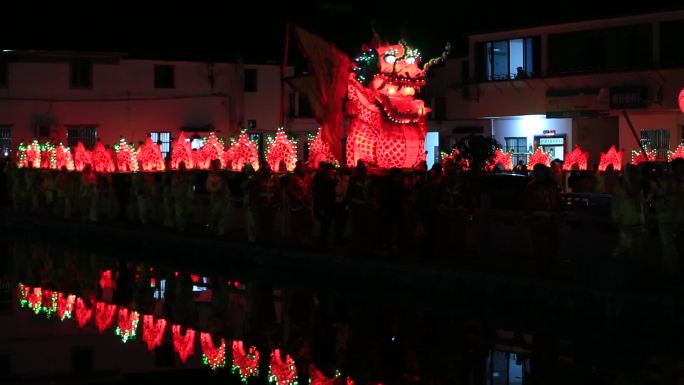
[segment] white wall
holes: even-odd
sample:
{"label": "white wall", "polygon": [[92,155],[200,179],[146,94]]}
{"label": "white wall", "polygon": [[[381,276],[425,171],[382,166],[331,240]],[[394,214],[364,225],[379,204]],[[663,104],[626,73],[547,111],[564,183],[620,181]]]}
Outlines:
{"label": "white wall", "polygon": [[[673,150],[679,145],[682,137],[682,126],[684,126],[684,115],[680,112],[671,112],[655,113],[633,112],[628,112],[629,117],[638,137],[642,129],[666,129],[670,131],[670,149]],[[625,150],[623,157],[623,163],[628,163],[631,159],[631,150],[639,150],[639,146],[624,116],[620,115],[619,120],[619,124],[620,148]]]}
{"label": "white wall", "polygon": [[[247,125],[248,118],[257,120],[257,131],[273,131],[277,128],[280,109],[280,67],[276,65],[240,65],[229,63],[213,64],[215,84],[213,92],[221,95],[213,95],[209,81],[210,63],[175,61],[122,60],[109,64],[94,62],[92,89],[70,89],[70,63],[58,63],[10,62],[9,67],[9,87],[0,90],[0,125],[12,125],[12,147],[15,151],[21,139],[28,140],[34,138],[36,123],[49,123],[53,126],[52,138],[59,141],[66,141],[66,125],[96,124],[98,137],[106,144],[115,144],[121,135],[134,142],[143,141],[149,131],[170,131],[175,138],[181,127],[214,125],[219,136],[231,136]],[[175,74],[175,89],[154,88],[154,64],[173,65]],[[243,93],[243,72],[245,68],[257,68],[257,92]],[[287,74],[291,73],[293,68],[287,68]],[[286,97],[286,113],[289,111]],[[292,91],[286,87],[286,94]]]}
{"label": "white wall", "polygon": [[547,119],[542,115],[530,115],[526,116],[500,118],[494,119],[493,130],[494,138],[504,147],[506,137],[527,137],[527,146],[533,146],[534,136],[544,136],[543,130],[555,130],[556,135],[566,135],[566,143],[565,148],[566,152],[571,151],[573,147],[572,134],[572,119],[565,118],[563,119]]}
{"label": "white wall", "polygon": [[435,147],[437,147],[437,156],[440,151],[439,146],[439,132],[428,132],[425,139],[425,151],[427,151],[426,159],[428,170],[432,168],[436,156],[435,151]]}

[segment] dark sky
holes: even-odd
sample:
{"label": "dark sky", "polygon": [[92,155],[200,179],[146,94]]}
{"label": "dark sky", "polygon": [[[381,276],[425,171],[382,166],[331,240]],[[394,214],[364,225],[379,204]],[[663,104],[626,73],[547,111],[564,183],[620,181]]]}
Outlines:
{"label": "dark sky", "polygon": [[[543,5],[526,2],[505,2],[500,4],[479,0],[405,1],[350,0],[342,1],[273,1],[239,0],[242,5],[238,8],[235,1],[200,2],[184,0],[180,2],[160,2],[152,8],[142,8],[142,1],[130,4],[117,2],[115,7],[107,8],[96,2],[86,3],[69,11],[61,1],[48,10],[42,3],[39,10],[28,8],[12,13],[0,26],[2,49],[38,49],[93,50],[129,52],[134,55],[173,59],[232,60],[240,54],[250,61],[265,61],[280,62],[282,58],[285,24],[289,20],[305,26],[336,44],[351,55],[358,53],[361,45],[370,39],[373,25],[385,40],[395,41],[402,36],[422,51],[424,57],[438,56],[447,40],[455,46],[453,57],[465,54],[465,35],[472,33],[590,19],[678,9],[684,9],[684,3],[666,0],[641,1],[625,0],[617,8],[614,1],[580,0],[570,2],[550,1]],[[291,44],[291,61],[297,61],[297,47]]]}

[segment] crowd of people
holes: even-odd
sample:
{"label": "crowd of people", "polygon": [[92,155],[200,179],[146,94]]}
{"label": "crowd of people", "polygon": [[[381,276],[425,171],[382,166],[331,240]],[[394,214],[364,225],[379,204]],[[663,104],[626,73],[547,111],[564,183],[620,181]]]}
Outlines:
{"label": "crowd of people", "polygon": [[[202,226],[221,236],[243,234],[249,242],[303,246],[324,250],[347,242],[358,251],[397,254],[411,250],[447,258],[481,251],[482,228],[475,225],[483,207],[483,189],[476,176],[462,170],[454,162],[436,163],[429,171],[424,163],[412,170],[398,169],[382,170],[370,169],[362,161],[354,169],[338,168],[328,163],[321,163],[316,171],[300,160],[292,173],[275,173],[264,163],[257,172],[247,163],[241,173],[222,170],[217,160],[209,171],[186,170],[182,162],[177,170],[158,173],[107,174],[94,172],[88,165],[82,173],[18,168],[9,162],[4,165],[3,190],[16,211],[49,214],[65,218],[92,222],[118,220],[161,225],[182,232]],[[612,218],[618,233],[614,255],[636,258],[646,252],[644,242],[650,218],[657,225],[664,272],[669,275],[679,273],[679,256],[684,253],[682,232],[684,212],[684,159],[675,159],[661,172],[647,164],[625,166],[621,172],[613,171],[610,165],[606,171],[563,171],[561,162],[554,161],[551,166],[535,165],[519,208],[525,211],[524,221],[537,248],[552,256],[559,249],[562,192],[598,192],[612,195]]]}

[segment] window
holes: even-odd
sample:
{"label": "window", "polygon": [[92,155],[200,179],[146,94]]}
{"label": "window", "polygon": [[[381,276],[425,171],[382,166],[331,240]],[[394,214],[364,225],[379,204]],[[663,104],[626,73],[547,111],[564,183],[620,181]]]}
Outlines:
{"label": "window", "polygon": [[505,140],[504,152],[512,151],[512,162],[515,166],[521,159],[526,165],[528,152],[527,149],[527,137],[506,137]]}
{"label": "window", "polygon": [[0,156],[5,157],[9,157],[11,150],[11,138],[12,125],[0,125]]}
{"label": "window", "polygon": [[171,145],[171,132],[150,132],[151,141],[159,145],[164,158],[165,158],[170,151]]}
{"label": "window", "polygon": [[511,352],[495,351],[491,351],[487,361],[487,383],[493,385],[522,385],[525,377],[529,369],[529,364],[528,360],[519,354]]}
{"label": "window", "polygon": [[79,140],[83,142],[83,144],[87,149],[91,149],[95,146],[97,138],[96,133],[96,126],[90,125],[78,125],[74,126],[67,126],[67,141],[68,145],[72,148],[76,146]]}
{"label": "window", "polygon": [[157,284],[153,287],[154,289],[153,297],[158,300],[162,300],[165,299],[165,292],[166,280],[164,279],[160,279]]}
{"label": "window", "polygon": [[92,88],[92,63],[87,61],[76,61],[71,63],[71,71],[70,78],[71,88],[76,88],[87,89]]}
{"label": "window", "polygon": [[204,141],[203,140],[198,134],[195,134],[191,137],[186,139],[186,141],[190,142],[192,151],[193,150],[197,150],[201,149],[204,145]]}
{"label": "window", "polygon": [[258,149],[260,156],[264,153],[264,139],[262,133],[251,133],[250,132],[249,137],[251,141],[256,141]]}
{"label": "window", "polygon": [[652,24],[640,24],[628,26],[594,30],[581,31],[548,35],[548,46],[549,74],[564,74],[646,69],[652,66]]}
{"label": "window", "polygon": [[154,80],[155,88],[175,88],[175,73],[173,65],[155,65],[154,70]]}
{"label": "window", "polygon": [[669,130],[665,129],[645,129],[640,131],[641,141],[642,146],[649,149],[654,149],[657,151],[656,160],[667,160],[668,153],[669,147],[669,140],[670,134]]}
{"label": "window", "polygon": [[257,69],[246,69],[244,73],[244,91],[247,92],[256,92],[257,90]]}
{"label": "window", "polygon": [[8,86],[9,71],[8,67],[9,67],[7,62],[5,61],[0,61],[0,88],[7,88]]}
{"label": "window", "polygon": [[684,66],[684,50],[681,49],[684,47],[684,34],[681,33],[684,28],[684,20],[675,20],[677,21],[662,22],[660,28],[660,42],[661,64],[662,66],[667,68]]}
{"label": "window", "polygon": [[535,76],[539,66],[539,50],[537,47],[540,40],[536,38],[523,38],[508,40],[489,42],[484,44],[484,53],[486,56],[486,80],[496,80],[519,79]]}

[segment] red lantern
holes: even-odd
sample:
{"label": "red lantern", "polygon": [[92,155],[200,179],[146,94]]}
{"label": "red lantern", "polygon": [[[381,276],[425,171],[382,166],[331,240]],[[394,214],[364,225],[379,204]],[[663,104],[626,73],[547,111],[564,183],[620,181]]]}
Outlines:
{"label": "red lantern", "polygon": [[106,149],[104,145],[100,142],[98,142],[93,150],[90,155],[90,157],[94,171],[99,172],[106,173],[110,173],[115,171],[115,166],[113,158],[111,152]]}
{"label": "red lantern", "polygon": [[58,302],[57,311],[57,317],[63,321],[64,319],[71,318],[73,313],[76,300],[75,295],[69,295],[65,297],[64,293],[59,292],[57,302]]}
{"label": "red lantern", "polygon": [[60,143],[56,148],[56,168],[60,170],[64,167],[66,167],[68,171],[75,171],[75,166],[71,151],[69,148]]}
{"label": "red lantern", "polygon": [[245,352],[243,342],[241,341],[233,341],[232,349],[233,357],[233,363],[232,372],[240,377],[245,383],[251,376],[258,377],[259,373],[259,363],[260,355],[257,349],[253,346],[249,348],[248,352]]}
{"label": "red lantern", "polygon": [[138,172],[138,165],[137,152],[132,145],[126,142],[125,138],[121,137],[119,143],[114,146],[116,154],[116,162],[117,168],[119,172]]}
{"label": "red lantern", "polygon": [[151,140],[150,136],[148,136],[144,144],[138,149],[137,158],[141,163],[143,171],[165,171],[165,166],[164,159],[159,145],[155,143]]}
{"label": "red lantern", "polygon": [[548,167],[550,167],[551,158],[551,154],[543,151],[541,147],[538,147],[534,153],[528,155],[528,160],[527,167],[529,171],[533,170],[534,165],[539,164],[537,163],[543,164]]}
{"label": "red lantern", "polygon": [[599,171],[605,171],[608,165],[612,165],[614,171],[620,171],[622,163],[622,155],[623,157],[622,151],[616,151],[615,146],[611,146],[607,153],[600,153]]}
{"label": "red lantern", "polygon": [[135,338],[138,324],[139,320],[139,313],[130,310],[123,307],[119,309],[117,327],[115,331],[115,334],[121,337],[123,342],[125,343],[131,339]]}
{"label": "red lantern", "polygon": [[102,333],[112,324],[114,317],[116,313],[116,305],[104,303],[105,302],[97,302],[95,309],[95,323],[97,328],[100,333]]}
{"label": "red lantern", "polygon": [[319,127],[317,134],[308,138],[309,158],[308,164],[312,168],[318,168],[321,162],[326,162],[330,163],[334,165],[339,165],[339,162],[335,158],[330,149],[329,144],[323,141],[320,128]]}
{"label": "red lantern", "polygon": [[257,144],[255,141],[251,141],[248,136],[246,130],[242,130],[237,140],[231,139],[231,144],[224,154],[225,159],[224,163],[234,171],[241,171],[245,164],[245,163],[249,162],[255,171],[259,169],[259,157]]}
{"label": "red lantern", "polygon": [[202,169],[209,169],[213,160],[220,160],[222,169],[226,167],[224,152],[224,145],[221,138],[220,140],[212,131],[207,138],[203,138],[204,146],[197,152],[198,157],[196,158],[195,167]]}
{"label": "red lantern", "polygon": [[186,139],[183,131],[181,131],[178,138],[173,142],[172,148],[172,152],[171,169],[178,169],[179,162],[184,162],[186,169],[193,169],[193,157],[190,143],[186,141]]}
{"label": "red lantern", "polygon": [[[651,149],[645,148],[643,152],[639,150],[632,150],[631,155],[631,163],[634,165],[644,162],[651,162],[656,160],[657,152],[655,149]],[[647,154],[644,156],[644,152]]]}
{"label": "red lantern", "polygon": [[681,91],[680,91],[678,99],[679,105],[680,110],[684,113],[684,89],[683,87]]}
{"label": "red lantern", "polygon": [[513,167],[512,160],[512,153],[504,153],[501,148],[497,148],[494,154],[492,159],[488,162],[487,169],[490,171],[494,169],[497,165],[501,164],[505,171],[512,171]]}
{"label": "red lantern", "polygon": [[162,318],[158,319],[155,322],[153,315],[143,315],[143,330],[142,339],[147,345],[148,350],[152,350],[156,347],[161,345],[163,339],[163,335],[167,324],[166,320]]}
{"label": "red lantern", "polygon": [[194,342],[195,332],[192,328],[187,328],[186,333],[183,335],[180,334],[181,330],[181,325],[172,325],[172,339],[174,347],[174,351],[177,352],[182,363],[185,363],[188,357],[193,354],[194,348]]}
{"label": "red lantern", "polygon": [[589,153],[587,152],[582,152],[579,146],[577,144],[572,152],[566,156],[565,161],[563,165],[563,170],[568,171],[572,170],[572,167],[576,164],[580,170],[587,170]]}
{"label": "red lantern", "polygon": [[420,69],[421,56],[417,49],[409,46],[404,42],[394,45],[382,44],[374,48],[367,50],[354,60],[354,65],[348,81],[348,95],[347,112],[351,116],[346,148],[347,166],[354,167],[360,159],[383,168],[409,168],[425,160],[425,147],[426,121],[430,108],[424,106],[424,102],[414,96],[426,85],[425,68]]}
{"label": "red lantern", "polygon": [[76,170],[80,172],[84,169],[86,164],[92,164],[91,156],[91,152],[86,149],[81,141],[78,141],[75,149],[74,150],[74,165]]}
{"label": "red lantern", "polygon": [[83,328],[87,322],[91,319],[93,310],[86,307],[85,303],[82,298],[77,298],[76,303],[75,318],[79,327]]}
{"label": "red lantern", "polygon": [[678,145],[675,151],[668,151],[668,162],[670,162],[675,159],[679,158],[684,159],[684,147],[682,144]]}
{"label": "red lantern", "polygon": [[204,332],[200,334],[200,339],[203,355],[203,363],[208,366],[213,370],[224,367],[225,365],[225,349],[226,345],[224,339],[220,339],[220,343],[218,347],[215,347],[210,333],[204,333]]}
{"label": "red lantern", "polygon": [[283,362],[280,349],[275,349],[272,353],[269,367],[270,371],[269,378],[269,383],[276,385],[297,385],[297,374],[294,361],[288,354]]}
{"label": "red lantern", "polygon": [[268,138],[267,142],[266,158],[272,170],[277,172],[285,170],[280,170],[280,164],[284,162],[287,171],[293,171],[297,160],[297,146],[296,141],[289,139],[285,133],[284,129],[282,127],[278,129],[274,138]]}

